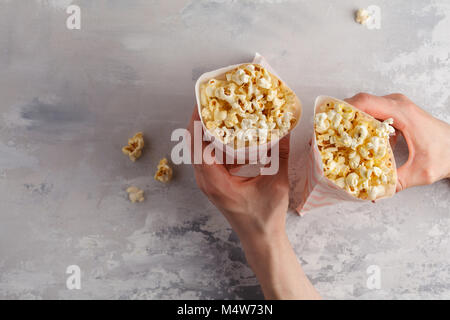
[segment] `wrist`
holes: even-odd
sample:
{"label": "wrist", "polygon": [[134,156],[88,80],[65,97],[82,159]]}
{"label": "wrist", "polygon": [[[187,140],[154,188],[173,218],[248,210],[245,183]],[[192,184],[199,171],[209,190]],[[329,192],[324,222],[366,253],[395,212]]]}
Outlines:
{"label": "wrist", "polygon": [[314,288],[304,273],[283,227],[283,230],[278,229],[274,232],[261,234],[257,237],[241,238],[242,245],[246,256],[247,261],[255,274],[260,284],[266,299],[320,299],[320,296]]}
{"label": "wrist", "polygon": [[289,242],[285,229],[285,225],[281,223],[275,226],[264,225],[259,227],[257,223],[245,225],[242,229],[233,227],[239,238],[246,255],[253,256],[257,256],[264,253],[269,253],[279,246]]}
{"label": "wrist", "polygon": [[278,231],[268,234],[261,234],[255,237],[246,237],[241,240],[242,246],[246,256],[248,263],[258,277],[259,271],[266,273],[272,269],[273,263],[277,261],[280,256],[292,249],[290,242],[285,231]]}
{"label": "wrist", "polygon": [[277,209],[270,212],[261,212],[257,214],[252,214],[241,212],[237,213],[229,212],[222,212],[238,236],[244,248],[252,248],[262,244],[266,245],[271,242],[275,238],[281,238],[286,236],[285,227],[285,220],[287,208],[280,209]]}

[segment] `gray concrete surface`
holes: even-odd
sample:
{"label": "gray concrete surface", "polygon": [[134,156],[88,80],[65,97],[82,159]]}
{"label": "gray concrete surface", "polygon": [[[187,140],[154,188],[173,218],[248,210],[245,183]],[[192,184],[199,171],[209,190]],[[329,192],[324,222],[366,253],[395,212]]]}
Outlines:
{"label": "gray concrete surface", "polygon": [[[402,92],[435,116],[450,122],[450,3],[446,1],[306,1],[261,0],[235,1],[53,0],[0,0],[0,298],[25,299],[162,299],[261,298],[262,294],[251,271],[247,266],[237,238],[224,219],[196,187],[190,166],[177,166],[173,183],[164,186],[152,179],[159,158],[170,155],[172,130],[186,125],[194,105],[193,85],[202,72],[230,64],[249,61],[259,51],[303,100],[305,110],[302,121],[293,134],[291,166],[292,199],[294,204],[300,196],[304,173],[304,155],[311,130],[312,103],[317,95],[324,94],[344,98],[361,91],[382,94]],[[324,297],[334,299],[409,299],[450,298],[450,184],[448,180],[425,187],[413,188],[373,205],[348,204],[316,210],[301,218],[291,212],[288,216],[288,233],[307,274]],[[139,162],[133,164],[119,151],[129,136],[140,130],[144,131],[148,146]],[[380,6],[382,19],[380,30],[369,30],[353,22],[353,11],[372,4]],[[67,290],[65,268],[74,264],[82,268],[81,290]],[[81,7],[81,30],[67,30],[65,9],[72,3]],[[381,290],[367,289],[367,267],[377,265],[381,271]],[[125,190],[131,184],[145,189],[146,202],[135,205],[127,200]],[[408,153],[404,143],[396,151],[397,160],[404,161]]]}

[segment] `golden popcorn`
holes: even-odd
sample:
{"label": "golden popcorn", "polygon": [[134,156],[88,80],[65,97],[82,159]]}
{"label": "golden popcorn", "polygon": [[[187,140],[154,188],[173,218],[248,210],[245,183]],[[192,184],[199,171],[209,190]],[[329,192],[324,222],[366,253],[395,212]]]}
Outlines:
{"label": "golden popcorn", "polygon": [[122,148],[122,152],[127,155],[129,156],[130,160],[134,161],[133,162],[141,156],[144,145],[143,133],[141,132],[137,132],[132,138],[128,139],[128,145]]}
{"label": "golden popcorn", "polygon": [[126,191],[128,193],[129,199],[132,203],[139,202],[143,202],[144,200],[144,191],[134,186],[131,186],[127,188]]}
{"label": "golden popcorn", "polygon": [[369,12],[365,9],[358,9],[356,13],[355,20],[357,23],[365,25],[369,19],[370,17],[370,16]]}
{"label": "golden popcorn", "polygon": [[392,119],[388,119],[383,122],[377,120],[350,105],[343,102],[329,100],[319,107],[316,113],[314,121],[316,140],[321,157],[325,176],[350,194],[361,199],[375,200],[393,191],[397,180],[392,151],[389,144],[389,136],[395,132]]}
{"label": "golden popcorn", "polygon": [[201,117],[207,129],[217,138],[225,144],[230,144],[236,148],[253,144],[260,144],[285,135],[297,124],[301,114],[301,104],[296,96],[282,81],[258,64],[244,64],[221,76],[204,82],[200,87]]}
{"label": "golden popcorn", "polygon": [[172,168],[170,168],[168,164],[168,160],[166,158],[162,158],[164,159],[161,159],[157,167],[157,171],[155,174],[154,179],[161,182],[166,183],[170,181],[172,177],[173,173]]}

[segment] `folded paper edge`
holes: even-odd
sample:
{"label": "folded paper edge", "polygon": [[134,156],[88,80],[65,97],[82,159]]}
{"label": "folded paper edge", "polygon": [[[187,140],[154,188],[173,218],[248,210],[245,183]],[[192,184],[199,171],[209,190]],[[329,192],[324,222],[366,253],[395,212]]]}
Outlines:
{"label": "folded paper edge", "polygon": [[262,55],[256,52],[252,62],[246,62],[228,66],[206,72],[199,76],[195,84],[195,92],[197,107],[197,111],[205,133],[208,139],[212,139],[213,143],[219,150],[223,151],[230,156],[236,158],[238,152],[245,152],[246,155],[250,153],[255,154],[260,146],[265,146],[269,149],[273,146],[277,145],[284,136],[279,138],[275,141],[270,141],[265,144],[235,149],[233,148],[227,148],[225,144],[218,139],[214,139],[212,133],[207,129],[205,124],[201,115],[200,92],[200,84],[201,84],[209,79],[225,74],[227,72],[245,64],[252,64],[252,63],[261,65],[285,84],[294,94],[296,98],[296,107],[298,110],[298,116],[295,123],[291,128],[287,134],[294,130],[300,122],[303,112],[303,105],[300,99],[292,88],[288,86],[286,82],[283,81],[273,69]]}
{"label": "folded paper edge", "polygon": [[[347,102],[334,97],[323,95],[319,95],[315,100],[314,113],[313,111],[314,118],[318,107],[322,105],[325,101],[330,100],[336,101],[352,107],[369,119],[376,122],[381,123],[381,121],[361,110],[355,106]],[[389,146],[388,150],[390,155],[390,159],[392,163],[392,166],[394,170],[394,179],[396,182],[398,178],[395,159],[392,148],[392,147],[388,138],[388,146]],[[388,190],[391,192],[386,192],[386,194],[379,198],[375,199],[375,201],[383,199],[389,198],[395,195],[396,191],[396,184],[390,184]],[[352,195],[346,191],[342,189],[343,191],[354,199],[362,201],[373,201],[371,200],[366,200],[360,199]],[[330,181],[329,179],[324,177]],[[314,136],[315,139],[315,133]],[[318,149],[317,150],[318,153]]]}

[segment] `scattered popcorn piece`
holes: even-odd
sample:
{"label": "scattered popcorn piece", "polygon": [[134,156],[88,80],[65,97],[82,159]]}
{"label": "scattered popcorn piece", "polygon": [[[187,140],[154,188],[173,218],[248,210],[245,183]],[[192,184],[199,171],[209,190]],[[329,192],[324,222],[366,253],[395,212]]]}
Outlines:
{"label": "scattered popcorn piece", "polygon": [[173,173],[172,168],[170,168],[168,164],[168,160],[166,158],[162,158],[164,159],[161,159],[157,167],[157,171],[155,174],[154,179],[161,182],[166,183],[170,181]]}
{"label": "scattered popcorn piece", "polygon": [[257,143],[264,143],[285,135],[297,121],[298,114],[296,110],[300,108],[300,103],[293,92],[282,82],[263,67],[256,64],[244,64],[225,74],[225,80],[211,79],[200,86],[201,116],[208,130],[224,143],[239,147]]}
{"label": "scattered popcorn piece", "polygon": [[128,193],[129,199],[132,203],[139,202],[143,202],[144,200],[144,191],[134,186],[131,186],[127,188],[126,191]]}
{"label": "scattered popcorn piece", "polygon": [[122,148],[122,152],[127,155],[129,156],[130,160],[134,161],[133,162],[141,156],[144,145],[143,133],[141,132],[137,132],[132,138],[128,139],[128,145]]}
{"label": "scattered popcorn piece", "polygon": [[322,159],[325,176],[338,186],[358,198],[374,200],[386,194],[386,185],[395,184],[395,170],[390,159],[389,146],[389,136],[395,133],[392,118],[381,122],[371,119],[353,107],[337,101],[330,101],[319,107],[314,123],[317,144]]}
{"label": "scattered popcorn piece", "polygon": [[365,9],[358,9],[356,13],[356,17],[355,19],[357,23],[364,25],[366,24],[370,17],[370,16],[369,12]]}

